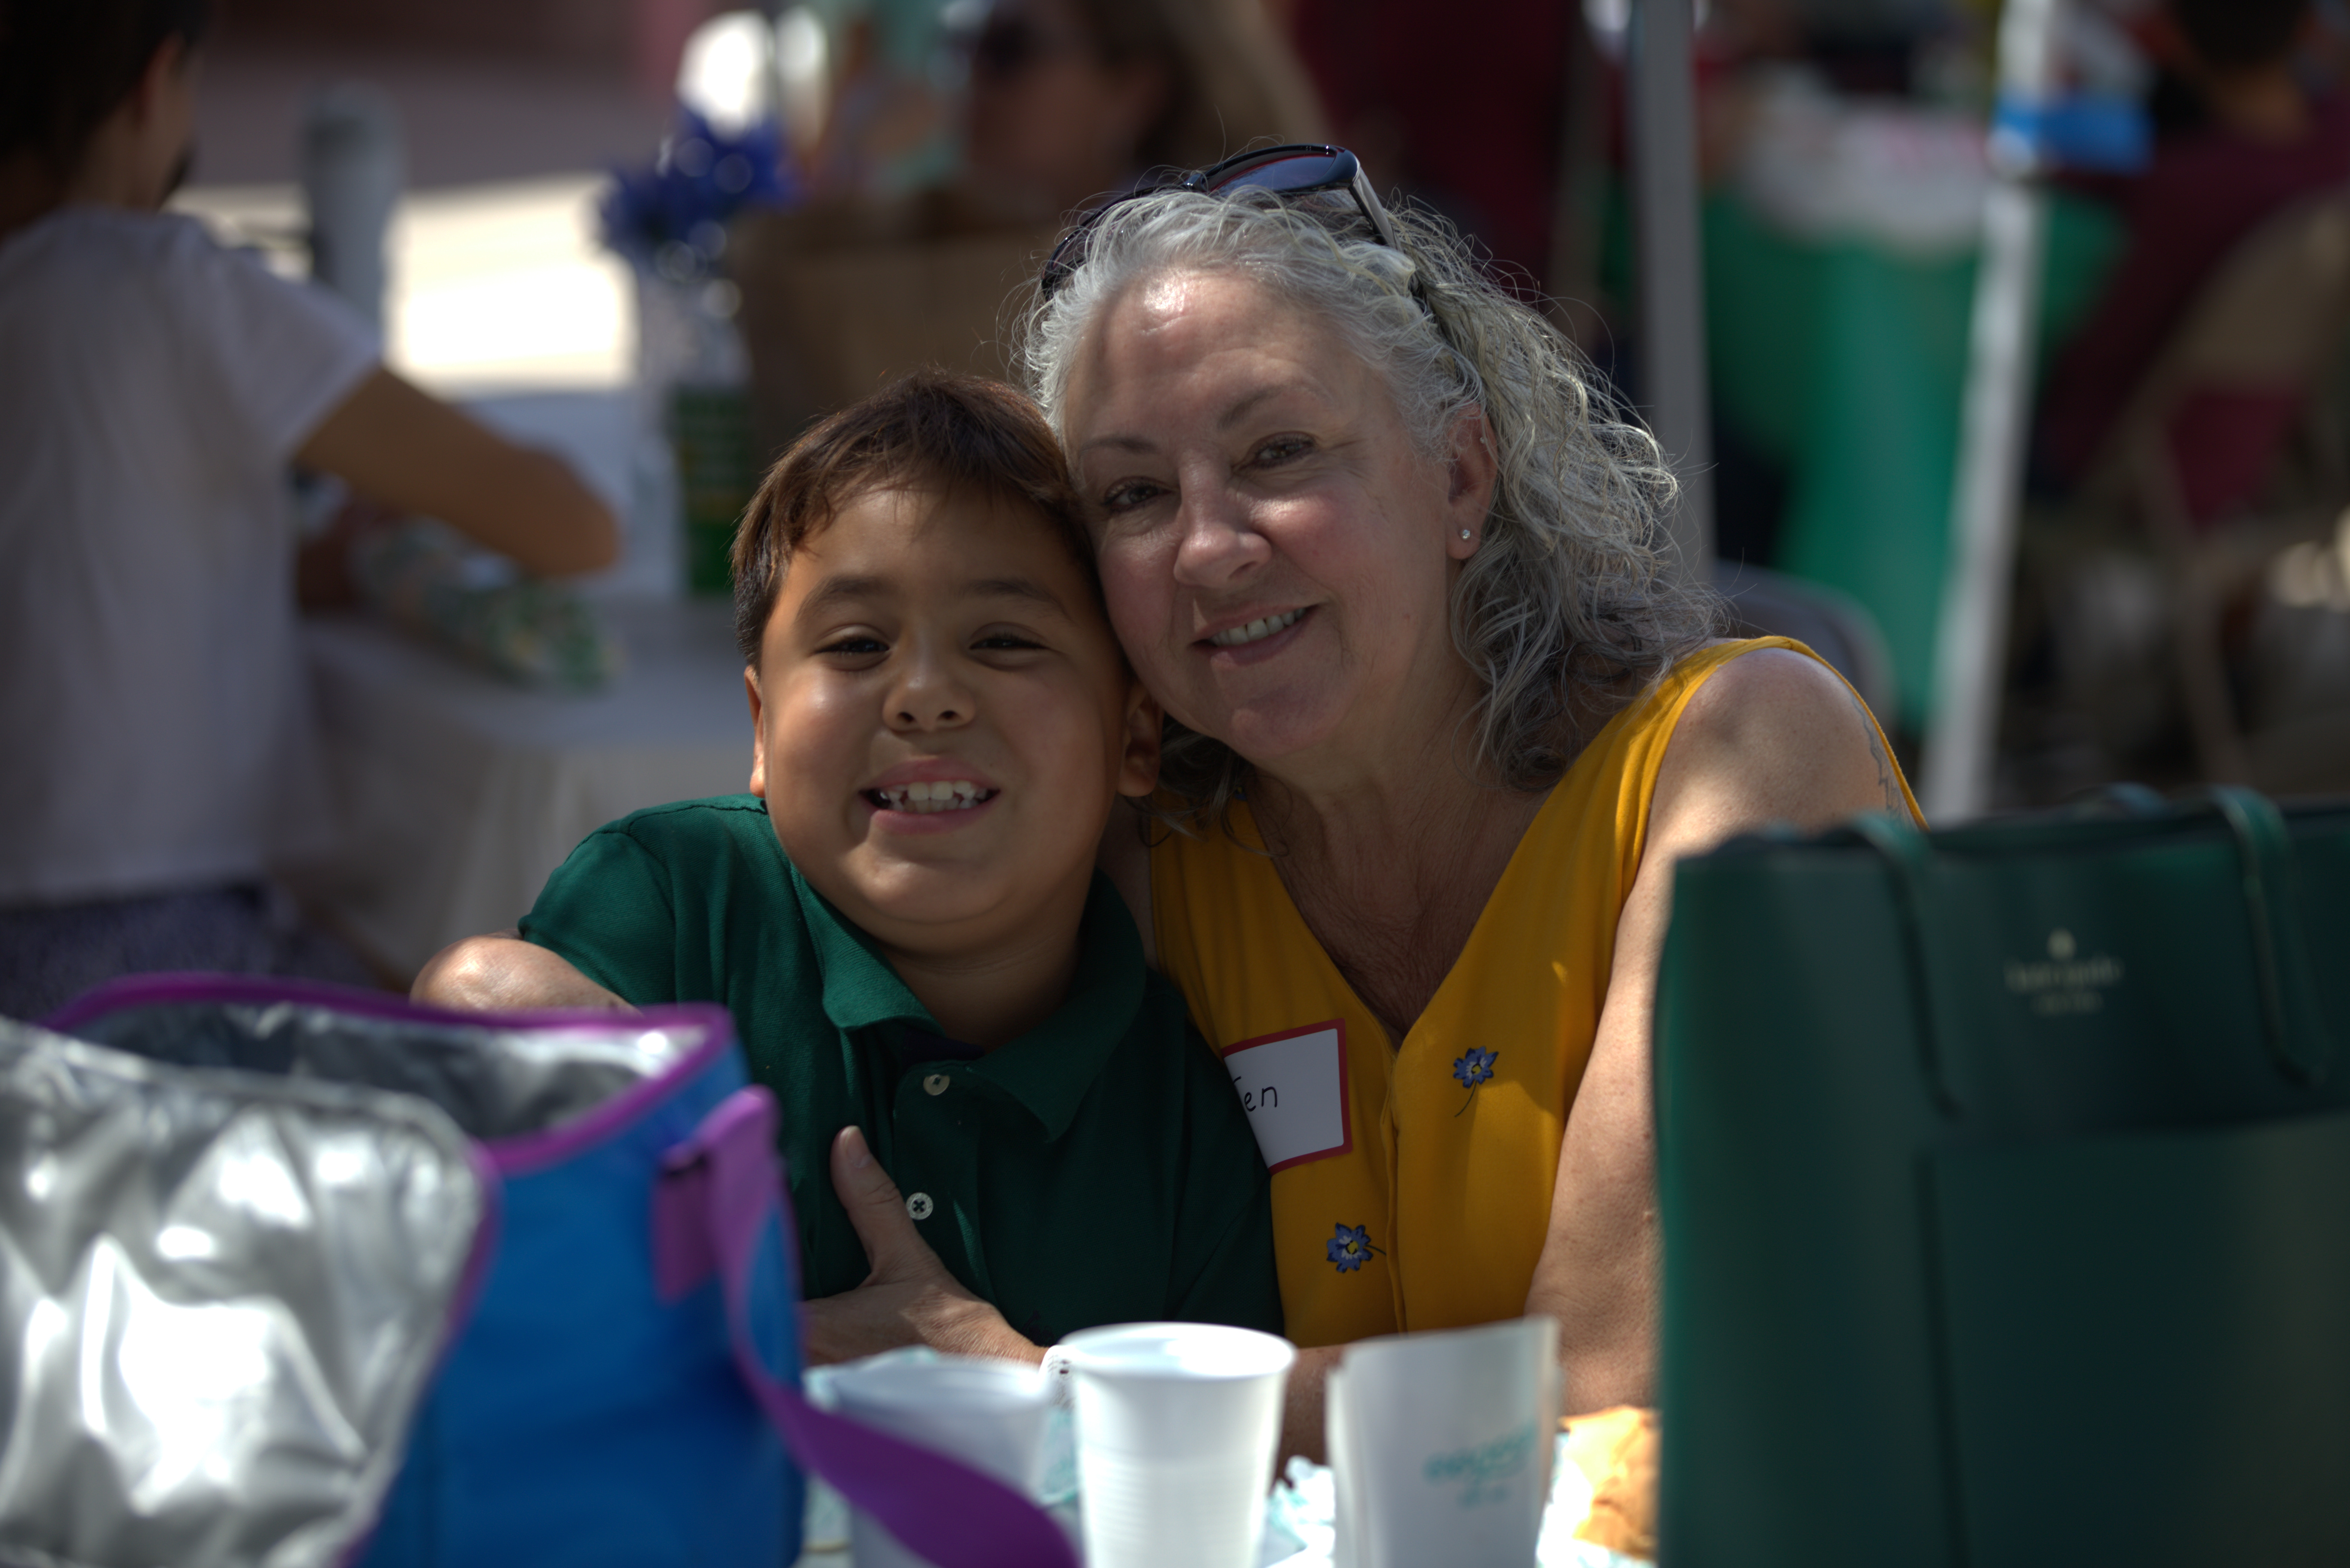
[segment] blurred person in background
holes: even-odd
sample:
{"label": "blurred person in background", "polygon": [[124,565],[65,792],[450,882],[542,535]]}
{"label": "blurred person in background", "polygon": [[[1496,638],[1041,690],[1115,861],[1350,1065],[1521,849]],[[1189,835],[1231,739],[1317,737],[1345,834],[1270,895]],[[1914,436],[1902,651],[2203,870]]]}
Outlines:
{"label": "blurred person in background", "polygon": [[[2158,119],[2169,122],[2148,171],[2125,187],[2120,202],[2128,231],[2124,249],[2092,315],[2062,352],[2050,379],[2038,426],[2035,480],[2060,492],[2084,478],[2106,434],[2203,286],[2234,247],[2264,220],[2297,201],[2350,182],[2350,98],[2314,88],[2299,69],[2297,51],[2313,21],[2309,0],[2168,0],[2146,27],[2147,41],[2175,87],[2158,97]],[[2189,513],[2201,521],[2252,500],[2283,446],[2303,398],[2232,392],[2198,394],[2182,423],[2175,457]]]}
{"label": "blurred person in background", "polygon": [[1149,171],[1203,167],[1254,141],[1306,140],[1323,133],[1312,88],[1254,0],[998,0],[972,40],[965,123],[965,177],[975,193],[1003,213],[1024,220],[1051,221],[1133,185]]}
{"label": "blurred person in background", "polygon": [[[741,291],[741,323],[752,362],[754,413],[765,450],[777,452],[810,422],[925,362],[1007,380],[1011,370],[1001,324],[1065,213],[1144,182],[1152,170],[1204,166],[1245,145],[1319,139],[1325,129],[1313,89],[1258,0],[1001,0],[959,21],[968,68],[960,162],[952,177],[910,192],[878,186],[831,192],[792,211],[752,215],[731,230],[724,265]],[[843,154],[842,168],[879,164]]]}
{"label": "blurred person in background", "polygon": [[[1249,143],[1320,136],[1324,126],[1311,84],[1256,0],[998,0],[954,14],[947,37],[965,77],[957,170],[915,192],[927,218],[916,226],[943,232],[1052,223],[1100,197],[1128,189],[1149,169],[1200,166]],[[831,116],[811,155],[821,218],[837,223],[837,211],[899,196],[892,159],[920,140],[906,109],[881,115],[871,106],[908,97],[882,79],[896,72],[874,16],[851,16],[840,26],[847,72],[833,96]]]}
{"label": "blurred person in background", "polygon": [[557,460],[512,445],[385,369],[374,334],[327,292],[275,277],[255,257],[217,245],[192,219],[160,211],[189,167],[205,0],[0,0],[0,1014],[39,1017],[98,981],[139,970],[205,969],[366,980],[356,956],[304,920],[269,880],[271,867],[319,844],[328,822],[315,763],[294,618],[297,532],[287,464],[336,475],[384,508],[437,515],[536,573],[592,571],[613,559],[618,532],[609,514]]}

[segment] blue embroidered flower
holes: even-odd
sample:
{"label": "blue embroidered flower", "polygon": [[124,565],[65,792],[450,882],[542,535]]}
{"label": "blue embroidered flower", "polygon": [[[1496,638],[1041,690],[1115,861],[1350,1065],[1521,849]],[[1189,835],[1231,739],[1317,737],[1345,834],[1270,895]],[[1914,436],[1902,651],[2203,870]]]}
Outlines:
{"label": "blue embroidered flower", "polygon": [[1493,1077],[1493,1064],[1497,1059],[1498,1052],[1472,1047],[1453,1063],[1453,1075],[1467,1087],[1472,1090]]}
{"label": "blue embroidered flower", "polygon": [[1369,1242],[1367,1226],[1350,1227],[1339,1222],[1336,1227],[1336,1235],[1326,1242],[1326,1256],[1341,1273],[1353,1272],[1360,1268],[1372,1254],[1381,1251]]}

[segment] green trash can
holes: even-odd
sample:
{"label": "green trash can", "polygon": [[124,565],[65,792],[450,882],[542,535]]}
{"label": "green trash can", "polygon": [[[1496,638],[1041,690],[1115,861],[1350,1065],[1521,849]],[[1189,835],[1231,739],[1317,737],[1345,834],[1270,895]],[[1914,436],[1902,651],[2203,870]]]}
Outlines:
{"label": "green trash can", "polygon": [[1679,867],[1655,1025],[1659,1193],[1665,1250],[1660,1546],[1667,1565],[1970,1565],[2350,1563],[2350,805],[2281,810],[2246,791],[2219,791],[2201,805],[1983,824],[1929,836],[1879,817],[1813,839],[1750,837]]}

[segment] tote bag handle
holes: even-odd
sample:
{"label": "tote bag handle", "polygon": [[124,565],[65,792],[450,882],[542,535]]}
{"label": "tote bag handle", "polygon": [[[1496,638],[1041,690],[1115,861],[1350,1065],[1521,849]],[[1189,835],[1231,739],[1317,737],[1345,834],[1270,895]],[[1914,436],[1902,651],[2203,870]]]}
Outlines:
{"label": "tote bag handle", "polygon": [[1946,1012],[1957,988],[1950,981],[1935,977],[1939,961],[1950,950],[1941,939],[1943,923],[1928,885],[1933,854],[1927,836],[1908,820],[1873,812],[1853,818],[1847,826],[1877,850],[1889,869],[1901,943],[1910,973],[1915,1027],[1924,1058],[1922,1065],[1937,1103],[1946,1114],[1957,1115],[1965,1108],[1949,1055],[1960,1031]]}
{"label": "tote bag handle", "polygon": [[[2334,1054],[2334,1041],[2320,1009],[2294,896],[2291,834],[2278,807],[2256,792],[2234,786],[2214,786],[2198,793],[2213,806],[2234,841],[2241,868],[2243,902],[2251,940],[2265,1042],[2281,1070],[2296,1084],[2313,1084],[2324,1077]],[[1952,1054],[1960,1030],[1950,1010],[1958,987],[1941,970],[1951,947],[1945,941],[1940,907],[1929,884],[1934,854],[1929,838],[1909,821],[1873,812],[1853,819],[1849,826],[1881,857],[1891,877],[1928,1080],[1946,1114],[1960,1114],[1965,1103],[1953,1070]],[[2117,796],[2126,808],[2140,806],[2140,796]]]}
{"label": "tote bag handle", "polygon": [[2306,1085],[2320,1081],[2329,1069],[2335,1048],[2319,1005],[2297,907],[2289,829],[2277,807],[2262,795],[2238,786],[2213,786],[2200,793],[2216,807],[2237,843],[2269,1047],[2291,1076]]}
{"label": "tote bag handle", "polygon": [[1061,1528],[1038,1507],[1003,1483],[941,1454],[816,1407],[770,1371],[754,1335],[751,1315],[752,1282],[761,1238],[771,1219],[779,1219],[785,1237],[793,1231],[775,1146],[777,1115],[772,1093],[754,1085],[738,1090],[709,1113],[693,1135],[666,1158],[655,1227],[655,1272],[663,1295],[675,1295],[716,1271],[723,1285],[734,1358],[744,1383],[802,1466],[886,1527],[904,1546],[942,1568],[1077,1568],[1074,1549]]}

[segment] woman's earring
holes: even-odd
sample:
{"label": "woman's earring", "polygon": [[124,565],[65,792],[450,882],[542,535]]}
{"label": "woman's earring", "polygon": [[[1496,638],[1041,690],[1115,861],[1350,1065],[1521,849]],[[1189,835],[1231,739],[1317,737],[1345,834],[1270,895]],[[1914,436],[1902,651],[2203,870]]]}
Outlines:
{"label": "woman's earring", "polygon": [[1465,541],[1472,538],[1471,530],[1464,528],[1460,531],[1460,537]]}

